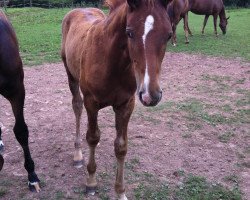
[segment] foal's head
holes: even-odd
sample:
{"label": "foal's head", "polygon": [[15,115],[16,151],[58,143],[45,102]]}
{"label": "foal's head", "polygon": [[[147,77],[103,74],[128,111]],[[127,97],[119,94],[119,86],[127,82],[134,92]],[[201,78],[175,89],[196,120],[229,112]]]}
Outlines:
{"label": "foal's head", "polygon": [[155,106],[161,99],[162,95],[162,91],[160,87],[160,80],[161,64],[165,53],[167,41],[171,38],[172,34],[172,29],[170,21],[166,11],[168,2],[172,0],[127,0],[128,5],[127,20],[126,32],[128,39],[128,44],[129,54],[132,61],[135,72],[137,84],[137,90],[139,98],[143,105],[148,106]]}
{"label": "foal's head", "polygon": [[224,35],[225,33],[226,35],[226,31],[229,17],[228,18],[222,19],[220,20],[220,24],[219,25]]}

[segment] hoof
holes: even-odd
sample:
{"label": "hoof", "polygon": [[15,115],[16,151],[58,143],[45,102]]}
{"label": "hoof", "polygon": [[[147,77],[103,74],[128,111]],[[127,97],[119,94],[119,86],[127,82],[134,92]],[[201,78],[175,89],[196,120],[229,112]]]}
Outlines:
{"label": "hoof", "polygon": [[189,41],[186,41],[185,44],[189,44]]}
{"label": "hoof", "polygon": [[29,180],[28,184],[30,191],[35,192],[40,192],[41,190],[39,184],[40,181],[37,176],[35,172],[32,173],[28,175],[28,180]]}
{"label": "hoof", "polygon": [[0,155],[0,172],[2,170],[4,162],[4,160],[1,154]]}
{"label": "hoof", "polygon": [[125,193],[118,195],[118,200],[128,200],[125,194]]}
{"label": "hoof", "polygon": [[80,161],[74,161],[73,164],[74,167],[79,168],[83,167],[83,160],[78,160]]}
{"label": "hoof", "polygon": [[34,183],[30,182],[28,183],[29,189],[31,192],[35,192],[39,193],[41,190],[40,185],[39,187],[39,182],[32,182]]}
{"label": "hoof", "polygon": [[94,187],[86,186],[86,194],[94,196],[92,195],[96,195],[95,194],[97,190],[97,187],[96,186]]}

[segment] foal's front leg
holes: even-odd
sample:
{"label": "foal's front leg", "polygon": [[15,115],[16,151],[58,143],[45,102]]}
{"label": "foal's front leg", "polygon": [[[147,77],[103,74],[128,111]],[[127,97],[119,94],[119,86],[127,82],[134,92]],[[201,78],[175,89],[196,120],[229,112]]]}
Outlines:
{"label": "foal's front leg", "polygon": [[86,138],[89,148],[89,158],[87,166],[88,174],[86,186],[86,192],[89,194],[94,195],[96,190],[97,183],[96,178],[96,170],[95,153],[95,149],[100,139],[100,133],[97,122],[97,119],[99,107],[97,103],[90,97],[85,95],[84,100],[84,104],[87,112],[88,120],[88,128],[86,136]]}
{"label": "foal's front leg", "polygon": [[130,100],[121,106],[116,107],[114,106],[113,108],[115,112],[116,127],[117,135],[117,136],[114,143],[115,154],[117,159],[117,169],[115,186],[115,190],[118,195],[118,199],[121,200],[127,200],[127,198],[125,195],[124,173],[124,167],[125,159],[127,151],[127,145],[128,141],[127,136],[127,129],[129,120],[134,108],[135,100],[133,96]]}

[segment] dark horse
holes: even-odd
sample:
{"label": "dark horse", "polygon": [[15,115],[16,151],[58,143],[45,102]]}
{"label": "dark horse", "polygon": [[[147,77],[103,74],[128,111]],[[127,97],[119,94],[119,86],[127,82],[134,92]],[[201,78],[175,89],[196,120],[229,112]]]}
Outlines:
{"label": "dark horse", "polygon": [[[89,148],[89,158],[87,166],[88,174],[86,185],[87,192],[94,194],[97,184],[96,175],[95,149],[100,139],[100,132],[97,119],[98,111],[107,106],[112,106],[115,113],[115,121],[117,134],[114,143],[114,148],[117,161],[117,171],[115,185],[115,190],[120,200],[125,200],[124,165],[128,142],[127,131],[128,123],[134,107],[136,87],[138,92],[139,98],[143,105],[148,106],[155,106],[161,99],[162,95],[162,91],[160,87],[160,77],[161,65],[165,52],[167,42],[172,35],[172,29],[169,18],[166,13],[167,5],[169,1],[165,0],[111,0],[107,2],[110,8],[110,12],[107,17],[101,10],[93,8],[81,9],[76,9],[67,14],[64,19],[62,25],[62,46],[61,55],[67,72],[70,90],[73,96],[72,102],[73,108],[76,118],[76,136],[75,143],[74,164],[78,167],[82,166],[83,156],[82,156],[80,140],[80,120],[83,102],[87,112],[88,124],[86,138]],[[81,97],[79,86],[80,88],[84,98]]]}
{"label": "dark horse", "polygon": [[[23,81],[24,77],[22,62],[19,53],[19,49],[17,39],[14,31],[10,23],[4,14],[0,9],[0,94],[4,96],[11,104],[15,119],[15,123],[13,131],[17,140],[23,149],[25,161],[24,166],[28,173],[29,188],[32,190],[36,189],[38,191],[40,190],[38,182],[40,182],[35,172],[35,168],[34,163],[31,157],[29,148],[28,143],[28,138],[29,134],[27,126],[24,119],[23,109],[25,96],[25,90]],[[0,141],[1,149],[3,149],[3,143],[1,139],[1,126],[0,129]],[[0,157],[0,164],[3,163],[3,159]]]}
{"label": "dark horse", "polygon": [[226,35],[226,29],[228,22],[229,17],[227,18],[226,19],[225,8],[222,0],[174,0],[169,4],[168,9],[168,13],[170,17],[172,23],[173,29],[173,35],[172,42],[175,46],[176,42],[176,27],[180,20],[183,18],[184,22],[184,27],[185,33],[186,43],[189,43],[188,38],[188,34],[192,35],[188,25],[188,11],[190,11],[196,14],[201,15],[205,15],[205,17],[202,30],[202,34],[204,34],[204,30],[208,19],[210,15],[213,15],[214,21],[214,31],[216,36],[218,35],[217,30],[217,21],[218,15],[220,19],[220,23],[219,25],[224,35],[225,33]]}

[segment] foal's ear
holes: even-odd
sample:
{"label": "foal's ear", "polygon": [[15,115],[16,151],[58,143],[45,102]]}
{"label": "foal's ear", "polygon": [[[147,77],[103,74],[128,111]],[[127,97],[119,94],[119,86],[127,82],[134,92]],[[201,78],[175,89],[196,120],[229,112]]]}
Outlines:
{"label": "foal's ear", "polygon": [[160,0],[164,7],[167,8],[168,4],[172,1],[174,0]]}
{"label": "foal's ear", "polygon": [[227,18],[225,19],[229,20],[230,16]]}
{"label": "foal's ear", "polygon": [[131,10],[132,11],[137,8],[138,8],[141,2],[141,0],[127,0],[127,2]]}

